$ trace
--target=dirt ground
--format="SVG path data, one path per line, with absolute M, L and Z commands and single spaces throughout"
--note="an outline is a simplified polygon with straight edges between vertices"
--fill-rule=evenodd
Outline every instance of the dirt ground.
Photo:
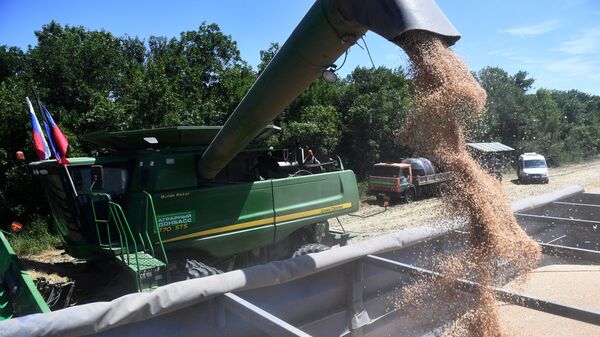
M 411 227 L 438 223 L 443 220 L 440 212 L 443 206 L 440 200 L 436 198 L 418 200 L 410 204 L 400 203 L 392 204 L 386 209 L 376 202 L 373 197 L 362 202 L 359 211 L 355 214 L 339 217 L 339 224 L 335 219 L 330 222 L 332 228 L 339 229 L 343 228 L 348 231 L 363 232 L 362 239 L 380 235 Z M 600 193 L 600 159 L 586 163 L 563 166 L 549 169 L 550 180 L 548 184 L 530 184 L 522 185 L 517 183 L 515 172 L 506 173 L 503 177 L 502 185 L 508 197 L 511 202 L 525 198 L 535 196 L 554 191 L 573 185 L 583 186 L 587 192 L 595 192 Z

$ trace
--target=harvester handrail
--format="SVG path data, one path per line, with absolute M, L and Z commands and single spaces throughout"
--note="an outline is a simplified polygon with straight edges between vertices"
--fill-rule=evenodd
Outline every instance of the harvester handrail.
M 125 243 L 127 251 L 126 259 L 129 266 L 130 262 L 130 254 L 129 243 L 127 238 L 127 234 L 131 240 L 134 247 L 133 254 L 135 259 L 136 269 L 136 280 L 138 288 L 138 291 L 141 291 L 141 280 L 139 272 L 140 268 L 137 245 L 135 238 L 123 211 L 121 205 L 111 201 L 109 202 L 111 214 L 115 220 L 116 225 L 121 227 L 125 234 Z
M 90 189 L 90 201 L 96 232 L 98 243 L 101 247 L 107 245 L 102 243 L 102 240 L 98 226 L 99 221 L 100 222 L 104 223 L 106 227 L 107 235 L 108 246 L 111 251 L 112 249 L 112 242 L 110 234 L 110 213 L 108 219 L 98 219 L 94 202 L 94 197 L 98 196 L 99 197 L 105 197 L 109 204 L 112 200 L 110 194 L 99 192 L 94 192 L 92 191 L 96 182 L 92 182 Z M 119 231 L 120 242 L 122 241 L 121 234 Z
M 150 244 L 153 256 L 156 257 L 151 240 L 148 233 L 148 206 L 151 212 L 152 218 L 153 228 L 156 234 L 157 240 L 161 250 L 164 259 L 163 263 L 168 264 L 168 260 L 160 232 L 156 215 L 156 213 L 152 195 L 146 191 L 142 191 L 146 196 L 146 213 L 145 230 L 145 234 Z

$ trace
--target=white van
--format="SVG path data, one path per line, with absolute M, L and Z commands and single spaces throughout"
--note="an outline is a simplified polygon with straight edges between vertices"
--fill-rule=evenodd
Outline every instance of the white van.
M 547 165 L 544 156 L 536 153 L 525 153 L 519 156 L 517 171 L 517 175 L 519 183 L 534 182 L 549 183 L 549 178 Z

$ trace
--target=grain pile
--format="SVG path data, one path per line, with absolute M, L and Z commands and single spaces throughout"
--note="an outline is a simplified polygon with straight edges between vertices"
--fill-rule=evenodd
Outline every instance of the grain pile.
M 476 118 L 484 109 L 487 94 L 478 84 L 460 58 L 438 36 L 422 31 L 414 31 L 404 34 L 398 43 L 407 53 L 411 62 L 411 70 L 414 86 L 414 109 L 408 118 L 406 130 L 406 142 L 420 154 L 434 159 L 444 170 L 454 172 L 449 194 L 443 199 L 449 216 L 466 218 L 469 235 L 469 246 L 466 252 L 437 263 L 439 270 L 448 276 L 444 279 L 436 281 L 434 285 L 427 281 L 418 282 L 407 289 L 404 304 L 414 306 L 415 302 L 433 306 L 451 301 L 456 308 L 464 308 L 465 304 L 457 300 L 458 295 L 454 289 L 452 279 L 458 277 L 467 278 L 490 286 L 502 271 L 521 276 L 536 266 L 542 251 L 518 225 L 499 182 L 485 173 L 466 151 L 463 131 L 467 122 Z M 486 291 L 475 295 L 474 307 L 453 324 L 445 333 L 455 336 L 500 336 L 494 296 Z M 500 270 L 499 265 L 505 266 Z
M 600 311 L 600 297 L 596 295 L 600 285 L 600 265 L 554 264 L 550 264 L 539 267 L 532 271 L 525 282 L 512 281 L 506 286 L 509 290 L 528 294 L 534 297 L 546 299 L 554 302 L 592 310 Z M 500 303 L 498 309 L 503 332 L 508 336 L 541 336 L 552 337 L 577 335 L 578 336 L 600 336 L 600 326 L 594 325 L 517 306 Z

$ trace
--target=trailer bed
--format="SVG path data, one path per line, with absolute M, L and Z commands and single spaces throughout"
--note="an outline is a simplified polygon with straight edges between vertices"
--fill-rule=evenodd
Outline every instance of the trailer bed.
M 444 182 L 450 180 L 452 173 L 453 172 L 444 172 L 442 173 L 438 173 L 429 175 L 421 176 L 416 176 L 415 179 L 415 185 L 418 186 L 422 186 Z

